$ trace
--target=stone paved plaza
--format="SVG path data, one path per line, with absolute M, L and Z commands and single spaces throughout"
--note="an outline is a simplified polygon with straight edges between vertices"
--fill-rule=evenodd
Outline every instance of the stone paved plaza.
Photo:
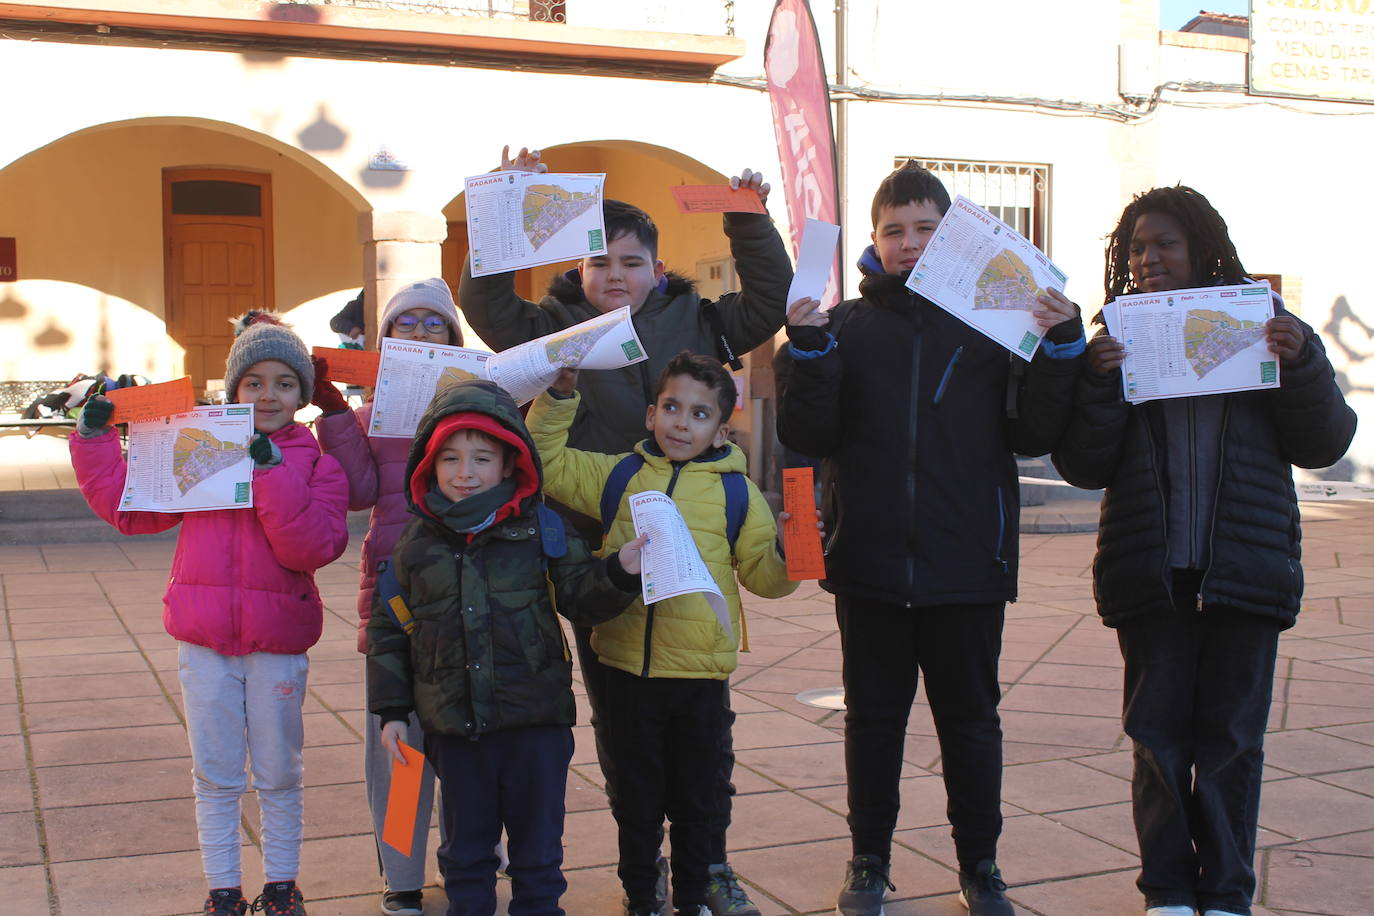
M 0 909 L 10 916 L 197 913 L 204 894 L 193 823 L 189 767 L 171 639 L 161 630 L 160 604 L 173 542 L 127 539 L 119 543 L 0 547 L 0 582 L 4 628 L 0 659 Z M 1088 577 L 1094 534 L 1025 535 L 1019 600 L 1009 611 L 1002 660 L 1006 825 L 999 859 L 1021 913 L 1139 915 L 1129 803 L 1130 754 L 1118 724 L 1120 660 L 1113 635 L 1095 617 Z M 1259 857 L 1261 914 L 1367 914 L 1374 871 L 1374 507 L 1366 503 L 1305 504 L 1307 595 L 1299 624 L 1282 638 L 1270 728 Z M 831 601 L 811 583 L 789 600 L 748 602 L 751 651 L 733 680 L 738 762 L 732 860 L 767 915 L 830 913 L 848 855 L 840 713 L 801 704 L 797 693 L 839 683 L 839 652 Z M 324 638 L 312 652 L 307 718 L 306 844 L 301 882 L 312 916 L 376 914 L 379 882 L 361 783 L 362 662 L 354 647 L 358 542 L 318 576 L 328 609 Z M 919 703 L 911 716 L 889 916 L 962 914 L 944 812 L 939 753 L 927 708 Z M 581 725 L 567 791 L 566 908 L 574 916 L 616 914 L 615 839 L 588 728 Z M 244 832 L 247 887 L 260 884 L 255 804 L 248 796 Z M 443 913 L 442 893 L 428 889 L 426 914 Z

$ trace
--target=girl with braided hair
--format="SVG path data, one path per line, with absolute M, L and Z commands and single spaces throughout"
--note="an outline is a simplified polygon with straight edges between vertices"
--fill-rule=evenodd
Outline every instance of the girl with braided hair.
M 1124 663 L 1123 727 L 1134 743 L 1133 812 L 1141 859 L 1138 882 L 1149 916 L 1248 916 L 1256 884 L 1253 866 L 1262 775 L 1263 747 L 1280 631 L 1294 625 L 1302 592 L 1299 515 L 1290 466 L 1318 468 L 1336 463 L 1348 447 L 1357 425 L 1315 331 L 1286 310 L 1275 293 L 1275 315 L 1265 326 L 1266 343 L 1282 364 L 1280 388 L 1129 403 L 1123 399 L 1121 369 L 1126 347 L 1104 329 L 1089 343 L 1070 427 L 1052 457 L 1065 479 L 1083 488 L 1105 488 L 1094 568 L 1094 595 L 1105 624 L 1116 629 Z M 1121 294 L 1250 283 L 1220 213 L 1195 189 L 1178 186 L 1152 189 L 1133 198 L 1109 238 L 1104 286 L 1108 303 Z

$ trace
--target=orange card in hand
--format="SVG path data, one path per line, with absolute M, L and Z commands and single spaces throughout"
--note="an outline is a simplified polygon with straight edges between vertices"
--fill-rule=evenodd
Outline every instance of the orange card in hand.
M 380 352 L 340 348 L 313 347 L 312 356 L 325 359 L 328 369 L 328 380 L 364 387 L 371 387 L 375 386 L 380 363 Z
M 669 187 L 681 213 L 745 212 L 750 213 L 763 213 L 767 212 L 757 191 L 748 188 L 732 189 L 727 185 L 679 185 Z
M 784 523 L 783 533 L 784 547 L 789 578 L 795 581 L 825 578 L 825 568 L 819 530 L 816 526 L 816 509 L 812 468 L 784 468 L 783 477 L 783 509 L 792 516 Z
M 157 419 L 188 411 L 195 407 L 195 398 L 190 377 L 186 376 L 173 381 L 142 386 L 134 386 L 107 391 L 106 395 L 113 403 L 115 408 L 110 423 L 123 423 Z
M 410 856 L 417 817 L 422 775 L 426 759 L 422 753 L 403 742 L 398 743 L 406 762 L 404 767 L 392 760 L 390 787 L 382 839 L 404 856 Z

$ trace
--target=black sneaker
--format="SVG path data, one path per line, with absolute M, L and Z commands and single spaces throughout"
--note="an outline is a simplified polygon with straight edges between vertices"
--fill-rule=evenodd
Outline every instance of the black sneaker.
M 888 879 L 888 864 L 876 855 L 856 855 L 848 865 L 845 881 L 840 891 L 835 912 L 837 916 L 883 916 L 883 902 L 888 891 L 896 889 Z
M 294 881 L 265 883 L 263 891 L 252 904 L 252 912 L 263 913 L 267 916 L 307 916 L 303 901 L 303 896 Z
M 203 916 L 246 916 L 250 905 L 243 898 L 240 887 L 214 889 L 210 891 L 203 907 Z
M 707 906 L 710 916 L 761 916 L 760 909 L 752 902 L 729 863 L 709 866 L 707 888 Z
M 385 916 L 423 916 L 423 899 L 421 890 L 403 891 L 385 890 L 381 906 L 381 913 Z
M 1013 906 L 1006 896 L 1006 885 L 996 864 L 991 860 L 984 860 L 977 864 L 973 875 L 968 875 L 961 870 L 959 874 L 960 900 L 968 909 L 971 916 L 1013 916 L 1014 912 Z

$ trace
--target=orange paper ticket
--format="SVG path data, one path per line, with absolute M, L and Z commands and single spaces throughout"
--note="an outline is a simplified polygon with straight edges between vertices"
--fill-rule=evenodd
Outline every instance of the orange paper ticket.
M 816 526 L 816 509 L 812 468 L 805 467 L 783 469 L 783 509 L 792 516 L 784 523 L 783 535 L 788 577 L 795 581 L 825 578 L 825 567 L 819 531 Z
M 169 382 L 115 389 L 107 392 L 106 396 L 114 403 L 114 410 L 111 423 L 124 423 L 162 418 L 189 410 L 196 406 L 194 393 L 190 377 L 186 376 Z
M 741 212 L 754 213 L 763 213 L 767 212 L 757 192 L 751 189 L 732 190 L 728 185 L 680 185 L 669 188 L 681 212 L 688 213 Z
M 327 380 L 365 387 L 375 386 L 380 363 L 380 352 L 340 348 L 313 347 L 312 356 L 323 359 L 327 362 Z
M 410 856 L 417 818 L 421 779 L 425 763 L 425 755 L 403 742 L 398 743 L 406 762 L 404 767 L 392 760 L 390 786 L 382 839 L 404 856 Z

